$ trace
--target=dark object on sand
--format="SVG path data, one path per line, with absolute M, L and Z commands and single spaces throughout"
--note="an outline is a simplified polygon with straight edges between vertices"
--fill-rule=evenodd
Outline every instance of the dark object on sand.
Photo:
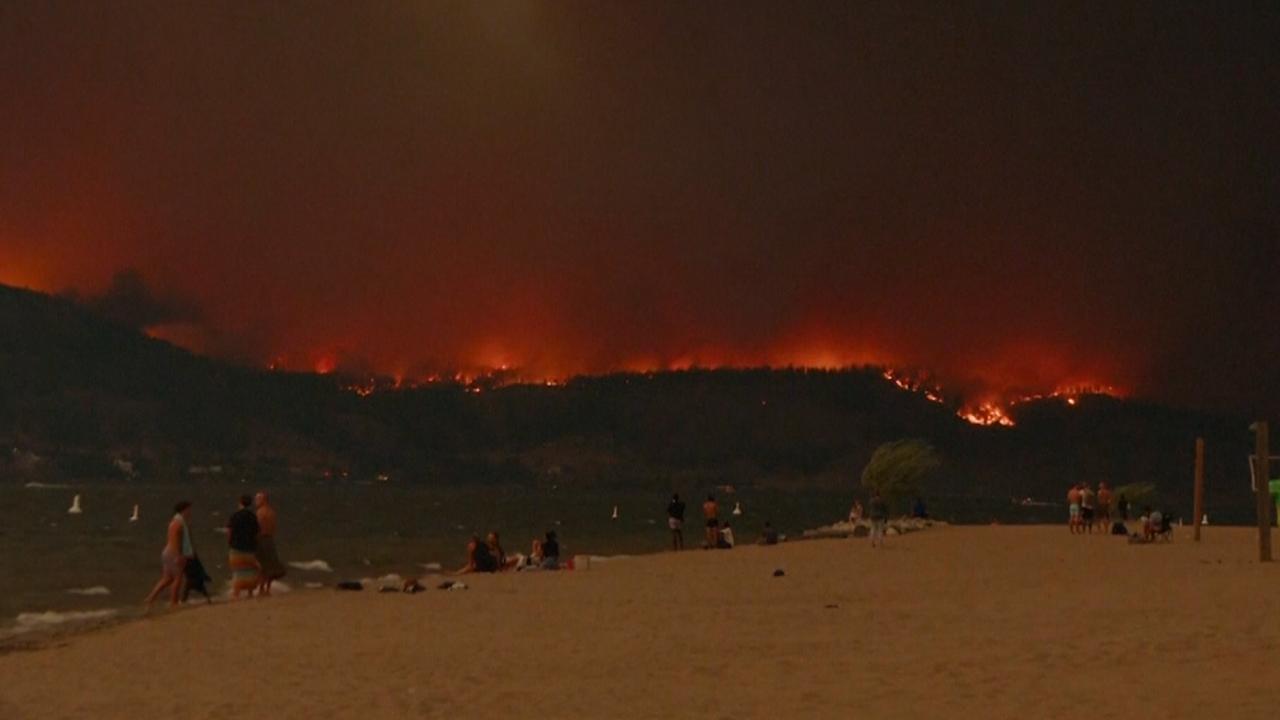
M 186 563 L 184 572 L 186 580 L 186 586 L 183 592 L 183 603 L 187 602 L 190 594 L 194 591 L 204 595 L 207 603 L 211 604 L 211 598 L 205 583 L 211 580 L 198 556 L 194 556 Z
M 1114 522 L 1110 531 L 1112 535 L 1127 536 L 1128 532 L 1124 523 L 1119 521 Z
M 353 581 L 350 580 L 346 581 L 342 581 L 336 584 L 336 589 L 340 591 L 361 591 L 364 589 L 362 584 L 358 581 Z
M 397 593 L 401 591 L 394 587 L 388 586 L 384 586 L 379 589 L 379 593 Z
M 774 570 L 772 576 L 775 577 L 781 577 L 785 575 L 785 571 L 779 568 Z
M 416 580 L 408 580 L 403 587 L 403 592 L 411 594 L 415 594 L 426 590 L 427 589 Z

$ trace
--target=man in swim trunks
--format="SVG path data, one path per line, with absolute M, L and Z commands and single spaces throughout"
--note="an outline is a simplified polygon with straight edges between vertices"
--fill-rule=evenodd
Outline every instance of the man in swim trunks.
M 1109 532 L 1111 527 L 1111 506 L 1113 498 L 1112 493 L 1107 483 L 1104 481 L 1099 483 L 1099 488 L 1097 492 L 1096 505 L 1096 521 L 1103 529 L 1104 533 Z
M 1081 498 L 1080 489 L 1080 485 L 1077 483 L 1070 488 L 1067 497 L 1069 508 L 1069 527 L 1071 534 L 1078 533 L 1080 524 L 1080 504 Z
M 670 502 L 667 508 L 668 520 L 668 524 L 672 534 L 672 545 L 673 551 L 678 551 L 683 549 L 683 535 L 682 530 L 686 506 L 678 494 L 673 494 Z
M 719 539 L 718 526 L 718 505 L 713 494 L 709 494 L 706 501 L 702 505 L 702 509 L 706 523 L 704 542 L 704 548 L 709 549 L 716 547 Z
M 1093 532 L 1095 503 L 1095 493 L 1089 485 L 1086 483 L 1082 485 L 1080 492 L 1080 519 L 1083 532 L 1087 532 L 1091 534 Z
M 164 588 L 171 588 L 170 608 L 177 607 L 185 579 L 185 566 L 190 557 L 194 554 L 187 525 L 191 515 L 191 502 L 181 501 L 174 506 L 175 513 L 168 526 L 165 546 L 161 554 L 162 566 L 162 576 L 144 601 L 148 610 Z
M 261 491 L 255 496 L 256 515 L 259 526 L 259 531 L 255 553 L 261 567 L 261 573 L 259 579 L 259 595 L 270 595 L 272 583 L 276 580 L 285 576 L 287 572 L 279 557 L 274 540 L 277 528 L 277 516 L 274 507 L 270 504 L 268 495 L 265 491 Z

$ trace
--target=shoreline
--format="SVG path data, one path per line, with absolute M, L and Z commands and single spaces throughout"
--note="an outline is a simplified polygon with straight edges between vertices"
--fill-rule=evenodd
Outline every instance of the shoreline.
M 1271 662 L 1280 646 L 1280 595 L 1274 592 L 1280 565 L 1256 563 L 1254 529 L 1220 527 L 1196 544 L 1184 527 L 1172 543 L 1134 547 L 1120 538 L 1092 540 L 1070 536 L 1061 526 L 956 526 L 894 537 L 882 551 L 859 539 L 741 546 L 734 551 L 639 554 L 577 571 L 467 576 L 462 593 L 295 592 L 267 600 L 217 604 L 203 612 L 158 612 L 139 621 L 117 621 L 0 656 L 0 715 L 20 717 L 226 717 L 231 695 L 246 708 L 270 704 L 276 717 L 486 718 L 820 717 L 857 707 L 868 716 L 931 718 L 970 714 L 982 717 L 1135 717 L 1157 706 L 1166 717 L 1269 718 L 1274 694 L 1269 677 L 1240 670 Z M 1081 705 L 1079 687 L 1089 687 L 1098 704 Z

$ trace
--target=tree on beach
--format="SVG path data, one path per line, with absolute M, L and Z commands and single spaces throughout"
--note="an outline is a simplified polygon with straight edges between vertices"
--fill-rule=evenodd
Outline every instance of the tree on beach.
M 876 449 L 862 474 L 862 485 L 866 488 L 877 492 L 889 502 L 896 503 L 919 495 L 922 481 L 940 467 L 941 461 L 935 449 L 925 441 L 917 439 L 906 439 L 882 444 Z

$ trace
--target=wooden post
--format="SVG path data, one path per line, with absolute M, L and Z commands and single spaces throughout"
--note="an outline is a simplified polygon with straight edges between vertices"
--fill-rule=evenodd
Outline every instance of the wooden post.
M 1197 438 L 1195 444 L 1194 496 L 1193 529 L 1194 541 L 1199 542 L 1201 538 L 1202 519 L 1204 515 L 1204 458 L 1205 444 L 1203 438 Z
M 1259 533 L 1259 562 L 1268 562 L 1272 560 L 1271 547 L 1271 499 L 1269 489 L 1269 449 L 1268 426 L 1265 421 L 1258 421 L 1254 426 L 1256 438 L 1255 458 L 1255 477 L 1257 481 L 1256 499 L 1257 505 L 1257 517 Z

